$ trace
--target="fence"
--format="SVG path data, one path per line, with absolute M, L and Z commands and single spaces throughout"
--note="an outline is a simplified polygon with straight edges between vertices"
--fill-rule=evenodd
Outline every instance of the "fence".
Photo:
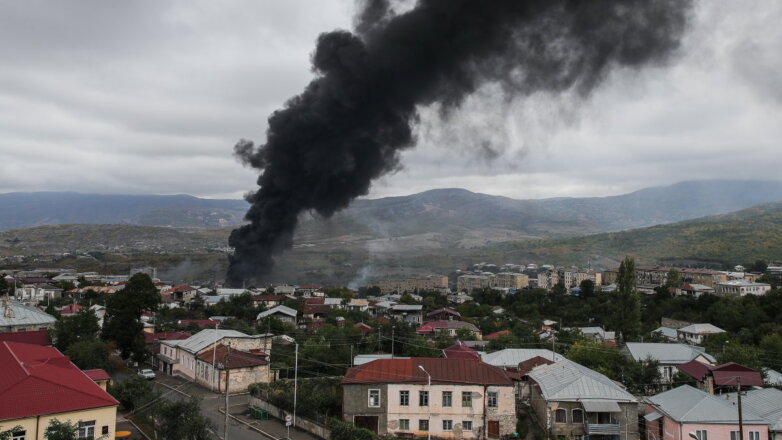
M 296 427 L 323 439 L 330 439 L 331 430 L 327 427 L 315 421 L 297 415 L 296 420 Z M 286 416 L 290 414 L 289 412 L 257 397 L 250 396 L 249 405 L 260 408 L 268 412 L 271 416 L 284 421 Z

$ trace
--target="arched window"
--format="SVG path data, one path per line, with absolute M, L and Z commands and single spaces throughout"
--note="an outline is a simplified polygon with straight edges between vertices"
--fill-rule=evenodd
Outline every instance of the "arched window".
M 567 423 L 567 411 L 564 409 L 559 408 L 555 412 L 555 422 L 558 423 Z
M 573 409 L 572 412 L 572 422 L 575 423 L 583 423 L 584 419 L 583 418 L 583 410 L 581 409 Z

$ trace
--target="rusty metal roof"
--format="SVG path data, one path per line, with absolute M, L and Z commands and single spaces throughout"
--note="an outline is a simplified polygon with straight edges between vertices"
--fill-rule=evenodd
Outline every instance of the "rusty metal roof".
M 435 358 L 410 358 L 408 359 L 381 359 L 362 365 L 350 368 L 342 381 L 342 384 L 404 383 L 421 384 L 426 384 L 428 379 L 427 374 L 418 367 L 421 366 L 429 373 L 433 384 L 463 384 L 486 385 L 504 385 L 511 386 L 512 382 L 502 369 L 474 360 Z

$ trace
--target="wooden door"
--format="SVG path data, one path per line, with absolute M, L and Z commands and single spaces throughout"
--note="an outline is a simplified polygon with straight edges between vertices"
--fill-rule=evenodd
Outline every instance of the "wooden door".
M 499 438 L 500 436 L 500 428 L 499 421 L 488 421 L 488 437 L 491 438 Z

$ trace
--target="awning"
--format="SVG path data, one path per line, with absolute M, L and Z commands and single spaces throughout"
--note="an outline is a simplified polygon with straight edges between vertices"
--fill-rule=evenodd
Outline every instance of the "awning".
M 159 353 L 155 356 L 162 361 L 170 364 L 174 364 L 179 363 L 179 360 L 175 359 L 173 359 L 160 353 Z
M 591 399 L 585 399 L 580 401 L 581 402 L 586 412 L 621 412 L 618 403 L 614 401 Z
M 653 412 L 644 416 L 645 420 L 650 422 L 653 421 L 660 419 L 662 416 L 663 415 L 657 412 Z

